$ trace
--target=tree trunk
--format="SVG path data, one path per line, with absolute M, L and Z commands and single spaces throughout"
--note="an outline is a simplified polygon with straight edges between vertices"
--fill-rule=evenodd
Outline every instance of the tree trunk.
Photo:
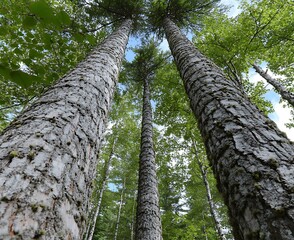
M 99 196 L 96 209 L 93 217 L 93 221 L 92 226 L 88 237 L 87 235 L 86 238 L 88 240 L 92 240 L 94 233 L 96 225 L 96 222 L 100 212 L 101 203 L 102 203 L 103 196 L 107 183 L 110 171 L 110 168 L 113 156 L 114 156 L 114 150 L 116 142 L 116 139 L 114 139 L 109 157 L 105 164 L 105 171 L 102 183 L 99 194 Z
M 293 176 L 294 168 L 294 146 L 281 131 L 279 131 L 273 122 L 262 114 L 248 99 L 240 90 L 237 83 L 226 79 L 224 73 L 213 63 L 203 56 L 187 38 L 181 33 L 179 28 L 167 17 L 164 21 L 164 27 L 171 50 L 180 73 L 193 111 L 197 119 L 206 148 L 207 153 L 217 179 L 219 189 L 223 194 L 225 202 L 228 206 L 235 239 L 277 239 L 281 240 L 294 239 L 294 180 Z
M 205 186 L 207 198 L 211 215 L 215 223 L 215 225 L 219 239 L 222 240 L 226 240 L 225 235 L 222 230 L 222 228 L 219 220 L 218 220 L 216 211 L 215 207 L 211 194 L 211 192 L 209 184 L 207 177 L 207 172 L 203 165 L 203 164 L 200 158 L 199 159 L 198 150 L 196 144 L 194 140 L 192 140 L 193 144 L 193 147 L 195 152 L 196 160 L 200 169 L 201 174 L 203 182 Z
M 134 232 L 135 218 L 136 202 L 137 195 L 135 190 L 134 197 L 132 212 L 131 229 L 130 227 L 131 235 L 131 240 L 135 239 L 134 238 Z
M 280 94 L 283 99 L 288 101 L 288 103 L 292 105 L 293 108 L 294 106 L 294 95 L 293 93 L 288 91 L 285 86 L 282 85 L 279 81 L 274 78 L 271 77 L 267 72 L 262 70 L 259 66 L 254 63 L 252 66 L 256 71 L 258 73 L 270 84 L 274 87 L 276 91 Z
M 120 220 L 122 206 L 123 204 L 123 200 L 125 188 L 126 180 L 124 177 L 123 187 L 121 191 L 120 201 L 119 206 L 117 217 L 115 232 L 114 236 L 114 240 L 117 240 L 118 233 Z
M 47 91 L 29 108 L 22 114 L 5 130 L 0 138 L 0 239 L 31 239 L 35 238 L 52 239 L 79 239 L 83 236 L 86 220 L 85 214 L 87 210 L 91 188 L 91 183 L 95 174 L 97 155 L 116 84 L 121 63 L 131 27 L 131 20 L 125 20 L 119 29 L 111 35 L 82 62 Z
M 137 201 L 136 233 L 136 240 L 145 240 L 147 239 L 158 240 L 162 239 L 161 234 L 161 222 L 159 204 L 159 195 L 157 185 L 156 169 L 155 160 L 155 153 L 153 147 L 153 140 L 152 117 L 152 110 L 150 100 L 150 96 L 149 83 L 147 79 L 145 79 L 144 84 L 143 104 L 142 119 L 141 144 L 139 171 L 138 196 Z

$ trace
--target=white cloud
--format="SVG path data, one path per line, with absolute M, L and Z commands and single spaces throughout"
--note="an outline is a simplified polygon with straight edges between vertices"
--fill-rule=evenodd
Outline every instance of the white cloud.
M 294 141 L 294 129 L 288 129 L 285 125 L 285 124 L 290 122 L 290 120 L 292 117 L 290 111 L 292 110 L 288 107 L 283 107 L 284 104 L 279 102 L 279 100 L 277 97 L 278 94 L 266 94 L 265 97 L 268 100 L 272 102 L 274 109 L 274 114 L 270 114 L 269 117 L 276 123 L 278 127 L 281 131 L 285 132 L 290 140 Z M 272 90 L 274 88 L 269 84 L 268 84 L 266 80 L 257 73 L 256 73 L 254 69 L 253 68 L 249 70 L 249 81 L 256 84 L 259 80 L 265 83 L 268 90 Z M 272 77 L 276 77 L 283 78 L 283 76 L 279 76 L 272 73 L 268 68 L 268 75 L 269 73 Z M 266 65 L 266 64 L 262 63 L 262 68 L 265 69 Z
M 229 17 L 234 17 L 238 15 L 241 11 L 241 9 L 239 9 L 239 2 L 235 0 L 221 0 L 221 2 L 220 3 L 229 7 L 230 7 L 230 9 L 227 14 L 228 14 Z
M 290 140 L 294 141 L 294 128 L 291 129 L 287 128 L 286 129 L 285 123 L 288 123 L 290 118 L 291 118 L 291 112 L 290 114 L 291 109 L 287 107 L 284 108 L 282 103 L 277 103 L 273 105 L 274 107 L 275 112 L 277 115 L 277 119 L 273 121 L 275 121 L 278 127 L 281 131 L 285 132 Z

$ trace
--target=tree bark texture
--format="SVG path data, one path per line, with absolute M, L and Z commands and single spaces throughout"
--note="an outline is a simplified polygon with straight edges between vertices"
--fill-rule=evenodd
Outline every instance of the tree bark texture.
M 86 59 L 49 89 L 28 109 L 15 120 L 3 133 L 0 138 L 0 239 L 78 239 L 82 237 L 86 221 L 86 215 L 91 189 L 91 183 L 95 174 L 97 155 L 116 84 L 121 63 L 131 27 L 131 20 L 125 20 L 119 29 L 112 34 L 89 55 Z
M 190 41 L 181 33 L 179 28 L 167 17 L 164 21 L 164 27 L 170 47 L 179 71 L 183 80 L 186 92 L 190 100 L 191 107 L 197 119 L 205 144 L 208 157 L 212 165 L 218 183 L 218 187 L 224 197 L 225 202 L 228 206 L 235 239 L 270 239 L 289 240 L 294 238 L 294 146 L 282 132 L 278 130 L 274 123 L 260 112 L 239 89 L 237 83 L 226 79 L 224 73 L 213 63 L 200 53 Z
M 209 206 L 211 216 L 212 216 L 214 223 L 215 221 L 215 226 L 217 231 L 218 237 L 221 240 L 226 240 L 225 235 L 222 230 L 222 229 L 219 219 L 218 221 L 216 210 L 211 194 L 210 186 L 207 177 L 207 172 L 200 158 L 199 159 L 198 150 L 196 144 L 194 140 L 192 140 L 196 158 L 196 160 L 200 169 L 202 179 L 206 190 L 206 194 Z
M 119 206 L 117 216 L 116 225 L 115 229 L 114 240 L 117 240 L 118 233 L 120 221 L 122 207 L 123 205 L 124 195 L 126 180 L 126 178 L 124 178 L 123 185 L 123 187 L 121 191 Z
M 136 231 L 136 240 L 161 240 L 162 238 L 161 222 L 159 204 L 159 196 L 157 184 L 156 170 L 155 159 L 155 153 L 153 147 L 153 140 L 152 117 L 152 110 L 150 100 L 150 96 L 149 83 L 147 79 L 144 82 L 143 106 L 142 117 L 141 144 L 139 171 L 138 193 L 137 204 Z
M 253 66 L 257 73 L 258 73 L 270 84 L 274 87 L 277 92 L 281 95 L 281 97 L 294 107 L 294 95 L 293 93 L 288 91 L 285 86 L 284 86 L 276 79 L 270 76 L 269 74 L 256 64 L 251 65 Z
M 93 218 L 93 221 L 89 235 L 88 237 L 86 234 L 86 240 L 92 240 L 94 233 L 98 216 L 99 216 L 101 204 L 102 202 L 104 192 L 106 187 L 110 172 L 110 168 L 114 154 L 114 150 L 116 142 L 117 139 L 114 139 L 109 157 L 105 164 L 105 171 L 104 176 L 99 194 L 99 196 L 97 204 Z M 91 224 L 91 221 L 90 222 Z

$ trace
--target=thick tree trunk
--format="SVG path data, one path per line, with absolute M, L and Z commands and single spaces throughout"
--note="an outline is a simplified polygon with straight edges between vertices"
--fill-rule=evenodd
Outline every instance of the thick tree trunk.
M 102 183 L 99 194 L 99 196 L 95 212 L 93 218 L 93 220 L 89 236 L 85 236 L 87 240 L 92 240 L 94 233 L 96 225 L 97 219 L 100 213 L 100 209 L 103 197 L 104 192 L 106 187 L 110 172 L 110 168 L 111 164 L 114 154 L 114 150 L 116 142 L 116 139 L 114 139 L 109 157 L 107 161 L 105 163 L 105 171 Z
M 257 109 L 238 88 L 238 83 L 228 80 L 219 68 L 200 53 L 188 39 L 181 33 L 179 28 L 167 17 L 164 21 L 164 27 L 171 50 L 185 86 L 186 92 L 190 100 L 192 110 L 196 116 L 205 144 L 208 157 L 211 163 L 218 182 L 219 189 L 223 194 L 225 202 L 228 206 L 235 239 L 271 239 L 287 240 L 294 239 L 294 179 L 293 175 L 294 169 L 294 146 L 283 133 L 279 131 L 273 122 L 262 114 Z
M 280 94 L 283 99 L 288 101 L 288 103 L 292 105 L 293 108 L 294 106 L 294 95 L 293 93 L 288 91 L 285 86 L 282 85 L 279 81 L 272 77 L 265 71 L 263 71 L 261 67 L 260 67 L 254 63 L 252 66 L 256 71 L 258 73 L 270 84 L 274 87 L 276 91 Z
M 136 239 L 139 240 L 148 240 L 146 239 L 158 240 L 162 239 L 161 232 L 161 222 L 159 204 L 159 195 L 157 185 L 156 169 L 155 160 L 155 153 L 153 147 L 153 140 L 152 117 L 152 110 L 150 100 L 150 96 L 149 83 L 147 79 L 144 82 L 143 106 L 142 117 L 141 148 L 139 170 L 138 196 L 137 201 L 136 233 Z
M 194 140 L 192 140 L 196 158 L 196 160 L 200 169 L 201 174 L 203 182 L 205 186 L 207 198 L 211 215 L 215 223 L 215 225 L 219 239 L 222 240 L 226 240 L 225 235 L 223 232 L 220 222 L 217 217 L 216 209 L 212 198 L 211 193 L 210 186 L 207 177 L 207 172 L 203 165 L 203 164 L 200 158 L 199 159 L 198 150 L 196 144 Z
M 121 193 L 119 207 L 117 215 L 116 225 L 115 229 L 114 240 L 117 240 L 118 233 L 120 220 L 121 215 L 121 211 L 123 203 L 124 195 L 126 180 L 124 177 L 123 187 L 121 191 Z
M 113 96 L 121 63 L 131 27 L 131 20 L 125 20 L 119 29 L 111 35 L 81 63 L 72 71 L 62 78 L 28 109 L 22 114 L 5 130 L 0 138 L 0 239 L 32 239 L 36 238 L 51 239 L 78 239 L 82 237 L 86 221 L 86 215 L 91 187 L 91 183 L 95 174 L 97 155 L 108 112 Z

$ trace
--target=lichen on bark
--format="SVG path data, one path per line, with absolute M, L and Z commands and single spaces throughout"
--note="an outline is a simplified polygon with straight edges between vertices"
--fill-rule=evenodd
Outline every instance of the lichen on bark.
M 239 83 L 227 79 L 221 70 L 212 62 L 202 55 L 188 39 L 181 33 L 179 28 L 167 17 L 164 21 L 164 26 L 170 48 L 184 83 L 185 89 L 190 101 L 192 110 L 198 122 L 205 144 L 208 157 L 213 167 L 214 173 L 217 179 L 219 189 L 222 193 L 228 207 L 235 238 L 248 240 L 257 239 L 274 239 L 289 240 L 294 238 L 294 196 L 293 191 L 294 183 L 293 179 L 294 167 L 294 146 L 280 130 L 249 101 L 247 97 L 241 89 Z
M 0 239 L 9 239 L 13 238 L 22 239 L 42 238 L 47 239 L 80 239 L 84 230 L 89 197 L 96 164 L 98 151 L 117 81 L 119 70 L 131 27 L 131 20 L 125 20 L 119 29 L 112 34 L 101 44 L 89 54 L 87 58 L 50 88 L 28 109 L 13 121 L 0 137 Z

